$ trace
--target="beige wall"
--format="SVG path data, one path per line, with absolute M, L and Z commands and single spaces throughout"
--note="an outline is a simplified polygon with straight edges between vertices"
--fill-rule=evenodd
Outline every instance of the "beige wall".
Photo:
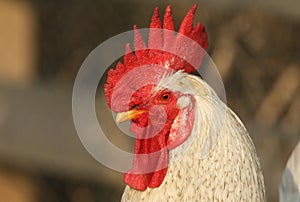
M 35 21 L 34 12 L 32 6 L 28 2 L 24 1 L 0 1 L 0 84 L 25 85 L 30 83 L 34 77 L 35 61 Z

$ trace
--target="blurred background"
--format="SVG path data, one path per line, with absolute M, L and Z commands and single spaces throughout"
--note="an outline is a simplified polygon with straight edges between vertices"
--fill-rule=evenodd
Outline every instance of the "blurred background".
M 175 23 L 177 29 L 186 11 L 197 1 L 126 1 L 120 0 L 102 1 L 90 0 L 86 1 L 14 0 L 0 0 L 0 7 L 0 201 L 11 202 L 78 202 L 119 201 L 124 187 L 122 173 L 115 172 L 101 165 L 89 155 L 80 142 L 73 124 L 71 102 L 72 88 L 77 72 L 85 58 L 96 46 L 115 35 L 132 29 L 132 25 L 136 24 L 141 28 L 147 27 L 155 6 L 160 6 L 162 12 L 167 4 L 172 4 Z M 300 138 L 300 22 L 299 1 L 293 0 L 282 1 L 278 0 L 253 1 L 221 0 L 200 1 L 195 21 L 201 21 L 206 27 L 209 37 L 209 47 L 208 51 L 219 70 L 226 88 L 228 105 L 238 114 L 248 129 L 254 141 L 262 164 L 266 185 L 268 201 L 278 201 L 278 187 L 285 164 L 291 152 Z M 123 139 L 114 128 L 109 137 L 117 145 L 124 148 L 131 148 L 133 143 Z M 96 99 L 103 102 L 103 95 L 99 94 Z M 111 124 L 112 120 L 106 120 L 105 124 Z

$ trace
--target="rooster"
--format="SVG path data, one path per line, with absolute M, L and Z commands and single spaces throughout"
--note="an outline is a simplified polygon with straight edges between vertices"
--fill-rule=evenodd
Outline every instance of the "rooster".
M 109 107 L 117 114 L 116 121 L 121 122 L 131 120 L 130 130 L 137 136 L 134 151 L 133 167 L 124 176 L 124 180 L 127 185 L 122 197 L 122 201 L 233 201 L 265 201 L 265 193 L 263 177 L 259 161 L 253 144 L 244 126 L 235 113 L 222 102 L 212 88 L 201 78 L 190 73 L 195 70 L 195 66 L 186 61 L 188 57 L 193 61 L 196 67 L 200 66 L 204 56 L 204 50 L 208 48 L 207 34 L 203 25 L 199 23 L 193 28 L 193 20 L 197 4 L 195 4 L 187 13 L 180 26 L 177 35 L 174 30 L 171 7 L 167 6 L 162 24 L 159 15 L 159 9 L 155 8 L 150 25 L 149 37 L 147 46 L 138 28 L 134 25 L 134 42 L 135 52 L 132 52 L 129 44 L 126 45 L 123 63 L 119 62 L 114 69 L 109 69 L 105 90 L 105 94 Z M 186 36 L 202 48 L 202 52 L 190 47 L 183 41 Z M 181 57 L 165 50 L 179 50 L 187 55 L 187 57 Z

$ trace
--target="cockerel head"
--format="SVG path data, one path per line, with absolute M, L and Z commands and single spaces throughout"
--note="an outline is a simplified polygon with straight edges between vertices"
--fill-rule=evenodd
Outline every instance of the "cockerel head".
M 107 83 L 105 85 L 106 98 L 109 106 L 112 110 L 118 113 L 116 118 L 117 122 L 132 120 L 131 129 L 136 135 L 135 155 L 132 169 L 125 174 L 125 182 L 132 187 L 139 190 L 143 190 L 150 186 L 152 188 L 160 186 L 163 181 L 167 171 L 168 163 L 168 151 L 182 144 L 189 136 L 192 130 L 195 117 L 194 113 L 195 99 L 189 89 L 189 82 L 185 79 L 184 75 L 193 71 L 200 66 L 205 53 L 204 52 L 208 45 L 207 40 L 207 35 L 203 26 L 199 23 L 193 28 L 193 21 L 194 15 L 197 5 L 194 5 L 188 12 L 183 20 L 179 29 L 178 33 L 174 33 L 174 26 L 170 5 L 166 9 L 163 23 L 161 23 L 157 7 L 155 10 L 151 22 L 148 43 L 147 47 L 139 31 L 135 25 L 135 38 L 134 43 L 135 53 L 131 51 L 129 44 L 126 47 L 124 59 L 124 63 L 119 62 L 115 69 L 111 69 L 108 73 Z M 194 43 L 191 45 L 187 45 L 185 38 L 189 37 Z M 174 54 L 179 52 L 180 55 Z

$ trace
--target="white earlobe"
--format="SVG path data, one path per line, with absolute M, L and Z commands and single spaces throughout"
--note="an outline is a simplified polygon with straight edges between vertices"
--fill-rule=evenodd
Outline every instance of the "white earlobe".
M 177 103 L 177 107 L 181 109 L 182 109 L 190 105 L 191 103 L 191 101 L 189 97 L 187 96 L 182 96 L 178 99 Z

